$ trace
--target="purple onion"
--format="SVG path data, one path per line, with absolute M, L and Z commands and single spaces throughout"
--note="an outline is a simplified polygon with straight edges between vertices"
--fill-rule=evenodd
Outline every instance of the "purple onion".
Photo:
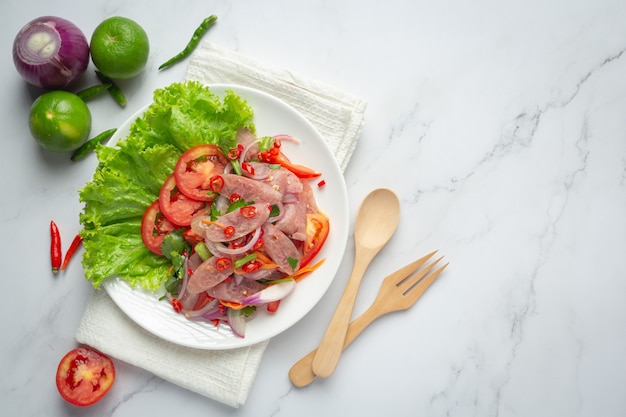
M 77 80 L 86 71 L 89 61 L 89 47 L 86 37 L 78 27 L 68 20 L 53 16 L 44 16 L 33 20 L 24 26 L 17 35 L 13 44 L 13 60 L 19 74 L 29 83 L 38 87 L 49 89 L 63 88 L 67 87 Z

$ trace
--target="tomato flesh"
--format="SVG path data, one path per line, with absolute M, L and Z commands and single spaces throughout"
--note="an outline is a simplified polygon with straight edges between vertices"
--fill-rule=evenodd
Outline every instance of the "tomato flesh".
M 146 210 L 142 218 L 141 231 L 142 240 L 147 248 L 156 254 L 162 255 L 161 245 L 165 236 L 175 229 L 177 227 L 165 217 L 161 211 L 159 204 L 159 200 L 155 200 Z
M 61 396 L 68 402 L 77 406 L 89 406 L 99 401 L 110 389 L 115 379 L 115 368 L 113 363 L 109 357 L 94 350 L 80 347 L 69 351 L 61 360 L 58 366 L 56 376 L 56 382 L 57 388 Z
M 159 207 L 164 216 L 175 225 L 180 226 L 189 226 L 194 217 L 208 213 L 209 209 L 208 205 L 206 201 L 194 200 L 189 198 L 182 193 L 177 186 L 174 175 L 170 175 L 165 181 L 162 186 L 159 195 Z
M 318 254 L 325 242 L 329 234 L 330 226 L 328 217 L 321 213 L 316 213 L 314 214 L 307 214 L 307 233 L 303 249 L 303 253 L 300 264 L 300 268 L 307 266 L 311 261 Z
M 211 180 L 214 176 L 223 174 L 225 166 L 229 163 L 227 159 L 222 153 L 218 146 L 207 144 L 202 144 L 191 148 L 184 152 L 180 157 L 175 167 L 174 172 L 176 183 L 181 193 L 192 199 L 204 201 L 212 201 L 214 193 L 211 187 Z

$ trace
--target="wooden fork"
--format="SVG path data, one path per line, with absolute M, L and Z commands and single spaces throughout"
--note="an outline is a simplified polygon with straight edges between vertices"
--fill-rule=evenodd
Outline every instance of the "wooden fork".
M 396 311 L 405 310 L 412 306 L 448 265 L 448 262 L 430 274 L 433 268 L 443 257 L 437 259 L 422 269 L 419 269 L 438 251 L 435 251 L 403 267 L 385 278 L 373 303 L 363 314 L 349 324 L 345 341 L 342 349 L 346 349 L 349 344 L 370 324 L 376 319 L 384 314 Z M 317 350 L 315 349 L 301 359 L 290 368 L 289 375 L 291 382 L 298 387 L 302 387 L 311 383 L 316 377 L 311 366 Z

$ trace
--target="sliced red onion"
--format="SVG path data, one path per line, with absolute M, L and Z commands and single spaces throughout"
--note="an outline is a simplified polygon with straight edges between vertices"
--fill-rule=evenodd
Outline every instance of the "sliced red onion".
M 291 279 L 286 281 L 280 282 L 269 286 L 261 291 L 250 296 L 241 301 L 241 304 L 250 305 L 254 305 L 263 304 L 282 299 L 292 292 L 295 287 L 295 280 Z
M 19 74 L 29 83 L 38 87 L 49 89 L 58 88 L 64 88 L 75 82 L 86 71 L 89 61 L 89 47 L 86 37 L 78 27 L 68 20 L 53 16 L 44 16 L 33 20 L 24 26 L 16 36 L 13 45 L 13 60 Z
M 291 142 L 299 144 L 300 142 L 300 140 L 291 135 L 285 134 L 277 134 L 279 135 L 274 135 L 273 138 L 274 140 L 285 141 Z
M 185 256 L 183 268 L 184 268 L 183 275 L 183 279 L 179 290 L 179 294 L 178 297 L 182 299 L 185 295 L 187 289 L 187 285 L 189 280 L 189 257 Z
M 246 160 L 246 156 L 249 150 L 256 144 L 260 142 L 260 139 L 258 139 L 251 142 L 247 145 L 245 146 L 240 155 L 239 160 L 240 165 L 242 165 Z
M 209 241 L 205 242 L 207 246 L 212 253 L 214 250 L 222 254 L 235 255 L 243 253 L 251 249 L 257 241 L 261 235 L 261 229 L 259 226 L 255 231 L 252 237 L 249 242 L 245 245 L 241 247 L 237 248 L 228 248 L 221 244 Z
M 238 336 L 243 338 L 245 336 L 246 318 L 244 314 L 243 314 L 241 310 L 235 310 L 229 307 L 227 314 L 228 322 L 234 334 Z

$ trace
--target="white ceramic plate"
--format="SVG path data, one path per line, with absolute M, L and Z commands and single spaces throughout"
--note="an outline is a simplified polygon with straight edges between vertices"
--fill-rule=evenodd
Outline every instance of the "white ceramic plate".
M 345 251 L 349 230 L 349 217 L 346 185 L 341 171 L 332 153 L 319 133 L 299 112 L 280 100 L 263 92 L 246 87 L 231 85 L 211 85 L 209 89 L 220 96 L 227 90 L 232 90 L 245 99 L 255 112 L 254 122 L 259 136 L 283 134 L 293 135 L 300 140 L 299 144 L 283 142 L 283 148 L 286 154 L 293 162 L 311 167 L 321 172 L 326 184 L 322 187 L 313 186 L 318 205 L 329 217 L 331 226 L 330 233 L 325 245 L 316 259 L 327 259 L 315 272 L 299 283 L 291 294 L 281 302 L 279 310 L 273 314 L 260 311 L 258 315 L 247 323 L 245 338 L 236 337 L 227 325 L 215 326 L 211 323 L 187 320 L 184 316 L 175 313 L 167 302 L 158 300 L 161 295 L 133 288 L 117 277 L 111 277 L 103 283 L 104 288 L 118 306 L 136 323 L 156 336 L 176 344 L 195 348 L 216 350 L 243 347 L 264 341 L 286 330 L 306 315 L 324 295 L 336 275 Z M 122 125 L 110 141 L 111 146 L 126 137 L 134 120 L 143 114 L 147 106 Z

